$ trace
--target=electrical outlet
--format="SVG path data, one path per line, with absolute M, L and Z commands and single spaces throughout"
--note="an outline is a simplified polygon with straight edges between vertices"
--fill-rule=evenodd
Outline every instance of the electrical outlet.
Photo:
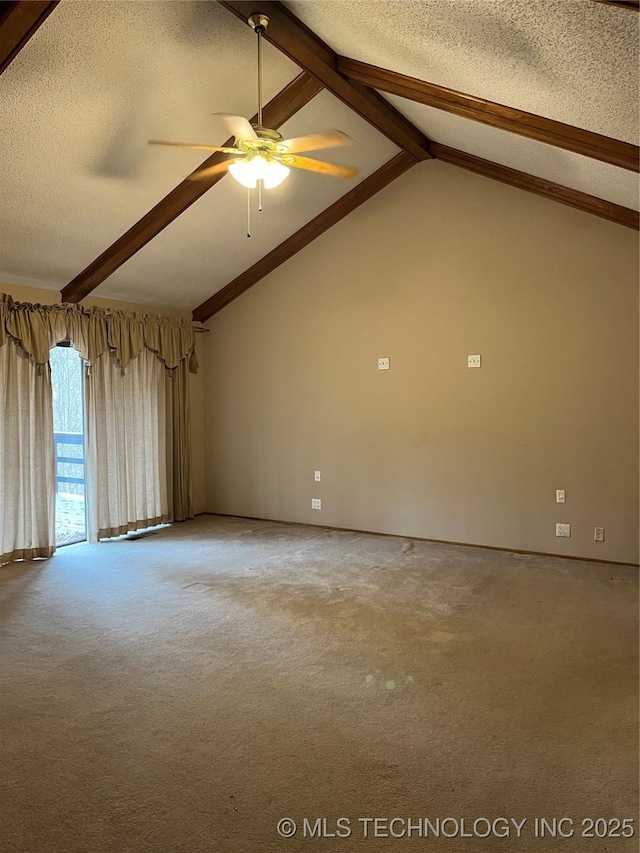
M 481 355 L 477 354 L 475 355 L 468 355 L 468 368 L 481 368 Z
M 321 482 L 321 472 L 316 470 L 314 473 L 314 481 L 317 482 Z
M 605 542 L 605 531 L 604 527 L 595 527 L 594 532 L 594 541 L 599 542 Z
M 565 503 L 565 490 L 561 489 L 557 489 L 559 490 L 556 490 L 556 502 L 559 503 Z
M 378 358 L 378 370 L 390 370 L 390 359 L 387 357 Z
M 571 525 L 563 523 L 556 523 L 556 537 L 562 537 L 571 538 Z
M 321 499 L 312 499 L 311 504 L 312 511 L 313 510 L 321 510 Z

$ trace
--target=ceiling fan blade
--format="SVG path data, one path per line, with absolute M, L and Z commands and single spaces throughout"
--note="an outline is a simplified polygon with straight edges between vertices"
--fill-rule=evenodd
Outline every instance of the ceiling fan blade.
M 236 153 L 237 149 L 226 147 L 220 147 L 207 145 L 157 140 L 148 140 L 148 145 L 158 145 L 178 147 L 216 152 L 229 153 Z
M 228 158 L 222 162 L 207 168 L 195 171 L 187 177 L 190 180 L 199 180 L 208 179 L 224 172 L 228 169 L 230 165 L 241 160 L 243 158 Z
M 221 117 L 236 139 L 245 141 L 256 141 L 258 137 L 254 129 L 246 118 L 239 116 L 223 113 L 213 113 L 212 115 Z
M 359 174 L 359 170 L 353 167 L 340 165 L 305 157 L 293 156 L 291 165 L 295 167 L 331 176 L 341 177 L 346 179 L 354 177 Z
M 348 135 L 336 130 L 326 133 L 320 133 L 284 140 L 281 144 L 287 147 L 290 153 L 305 152 L 331 148 L 350 144 L 354 141 Z

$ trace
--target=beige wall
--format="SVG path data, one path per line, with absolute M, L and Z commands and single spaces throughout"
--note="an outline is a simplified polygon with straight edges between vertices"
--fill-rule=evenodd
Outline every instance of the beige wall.
M 416 167 L 212 319 L 204 356 L 207 505 L 209 511 L 315 523 L 503 547 L 634 562 L 638 561 L 638 233 L 439 162 Z M 571 523 L 572 539 L 555 538 L 555 522 Z M 467 369 L 467 354 L 482 354 L 482 369 Z M 595 525 L 606 527 L 606 542 L 593 543 Z M 377 371 L 378 356 L 390 356 L 391 371 Z M 555 504 L 555 489 L 566 489 L 566 505 Z M 322 497 L 322 511 L 310 510 L 311 497 Z M 322 484 L 313 484 L 314 469 L 322 470 Z
M 199 373 L 190 377 L 193 465 L 193 500 L 195 513 L 202 512 L 205 504 L 204 463 L 203 373 L 201 368 Z M 97 297 L 89 297 L 83 300 L 83 305 L 107 307 L 117 310 L 138 311 L 144 313 L 157 313 L 168 316 L 190 318 L 190 313 L 164 307 L 105 299 Z M 61 302 L 59 291 L 0 282 L 0 293 L 7 293 L 17 300 L 45 304 L 53 304 Z M 197 336 L 197 352 L 200 363 L 202 364 L 201 336 Z

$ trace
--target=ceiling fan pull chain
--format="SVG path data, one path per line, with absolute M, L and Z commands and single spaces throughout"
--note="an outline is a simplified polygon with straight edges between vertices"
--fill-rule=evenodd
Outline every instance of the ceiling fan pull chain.
M 251 209 L 251 192 L 250 188 L 247 188 L 247 238 L 251 238 L 251 219 L 250 215 Z
M 258 212 L 262 212 L 263 208 L 262 199 L 263 179 L 258 179 L 257 183 L 258 189 Z

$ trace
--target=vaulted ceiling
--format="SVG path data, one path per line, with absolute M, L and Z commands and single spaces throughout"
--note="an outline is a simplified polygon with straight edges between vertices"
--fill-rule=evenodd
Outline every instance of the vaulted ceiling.
M 193 309 L 200 320 L 206 318 L 410 166 L 428 170 L 431 155 L 638 228 L 638 11 L 592 0 L 401 0 L 291 0 L 287 3 L 149 2 L 72 2 L 0 4 L 0 134 L 0 280 L 63 290 L 66 298 L 77 299 L 94 290 L 100 296 Z M 252 116 L 256 107 L 255 36 L 241 18 L 261 7 L 275 18 L 266 35 L 278 46 L 264 45 L 265 100 L 272 101 L 270 117 L 286 138 L 339 127 L 355 140 L 353 147 L 322 152 L 322 159 L 356 165 L 361 174 L 352 182 L 296 171 L 281 187 L 265 195 L 265 211 L 254 214 L 251 240 L 246 237 L 246 192 L 229 176 L 205 186 L 183 180 L 206 159 L 204 152 L 146 146 L 150 137 L 222 145 L 227 135 L 215 111 Z

